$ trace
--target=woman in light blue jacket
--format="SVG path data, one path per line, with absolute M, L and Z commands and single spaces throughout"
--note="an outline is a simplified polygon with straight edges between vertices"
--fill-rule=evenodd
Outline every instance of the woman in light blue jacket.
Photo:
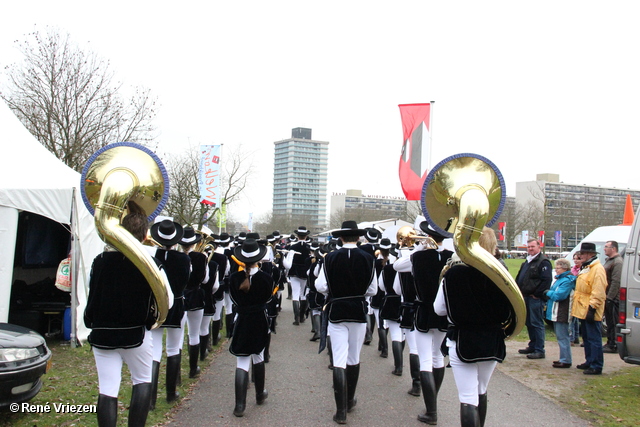
M 548 299 L 546 311 L 546 318 L 553 322 L 556 335 L 560 351 L 560 357 L 558 361 L 554 361 L 552 366 L 555 368 L 570 368 L 572 363 L 571 344 L 569 333 L 569 322 L 570 320 L 572 295 L 575 288 L 576 277 L 571 274 L 571 265 L 567 259 L 562 258 L 555 261 L 556 279 L 549 290 L 545 291 L 545 294 Z

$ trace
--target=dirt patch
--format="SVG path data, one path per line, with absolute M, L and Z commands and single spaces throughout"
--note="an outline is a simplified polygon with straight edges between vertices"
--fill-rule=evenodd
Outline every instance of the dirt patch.
M 507 355 L 504 362 L 498 365 L 498 370 L 515 379 L 530 388 L 551 399 L 556 400 L 571 394 L 570 392 L 584 386 L 589 377 L 584 375 L 582 371 L 575 367 L 585 361 L 584 348 L 577 346 L 572 346 L 572 367 L 565 369 L 552 368 L 552 362 L 559 359 L 559 350 L 556 342 L 546 342 L 545 348 L 546 352 L 546 359 L 529 360 L 525 355 L 518 353 L 518 349 L 526 348 L 526 342 L 506 341 Z M 616 354 L 605 353 L 603 375 L 608 375 L 631 365 L 627 364 Z

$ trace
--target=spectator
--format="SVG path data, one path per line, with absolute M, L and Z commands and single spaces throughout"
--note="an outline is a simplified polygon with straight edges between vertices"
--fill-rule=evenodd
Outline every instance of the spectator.
M 571 343 L 576 345 L 580 344 L 579 339 L 580 334 L 579 329 L 579 321 L 580 320 L 571 315 L 570 332 L 570 337 Z M 576 251 L 573 256 L 574 265 L 571 269 L 571 274 L 577 277 L 581 268 L 582 262 L 581 256 L 579 251 Z
M 619 294 L 623 260 L 618 251 L 618 241 L 607 241 L 604 246 L 604 252 L 607 257 L 604 267 L 606 273 L 607 283 L 605 310 L 605 318 L 607 326 L 607 342 L 603 348 L 603 352 L 608 353 L 617 353 L 616 337 L 615 326 L 618 320 L 619 306 Z
M 553 322 L 554 328 L 558 343 L 560 352 L 560 356 L 558 361 L 554 361 L 552 365 L 555 368 L 570 368 L 572 363 L 571 344 L 569 333 L 570 307 L 571 298 L 575 287 L 576 276 L 571 274 L 569 261 L 563 258 L 556 261 L 555 264 L 556 279 L 549 290 L 544 292 L 548 299 L 546 313 L 546 318 Z
M 549 289 L 552 281 L 552 269 L 551 264 L 545 255 L 541 253 L 540 242 L 536 239 L 529 239 L 527 243 L 527 249 L 528 255 L 525 262 L 522 264 L 517 276 L 516 281 L 524 297 L 527 310 L 526 322 L 529 338 L 529 342 L 527 348 L 518 350 L 520 354 L 526 354 L 528 359 L 541 359 L 545 358 L 545 350 L 544 297 L 544 291 Z

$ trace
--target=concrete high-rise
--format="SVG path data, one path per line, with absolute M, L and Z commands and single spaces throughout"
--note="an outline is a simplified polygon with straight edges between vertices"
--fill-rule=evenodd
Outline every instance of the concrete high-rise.
M 298 225 L 305 225 L 308 229 L 318 231 L 323 230 L 326 226 L 327 178 L 328 146 L 330 142 L 312 140 L 312 130 L 307 128 L 293 128 L 291 138 L 274 142 L 275 148 L 273 202 L 273 215 L 286 215 L 303 222 Z

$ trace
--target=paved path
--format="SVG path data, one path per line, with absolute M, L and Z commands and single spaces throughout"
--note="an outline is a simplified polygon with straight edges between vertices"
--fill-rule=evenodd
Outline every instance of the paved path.
M 225 344 L 223 350 L 204 371 L 192 394 L 186 398 L 168 425 L 173 427 L 215 425 L 250 426 L 310 426 L 337 425 L 331 420 L 335 410 L 332 386 L 332 371 L 327 368 L 329 360 L 327 353 L 317 354 L 318 344 L 310 341 L 310 321 L 297 326 L 292 325 L 293 319 L 291 301 L 285 300 L 279 319 L 278 332 L 272 337 L 271 360 L 266 366 L 266 386 L 270 395 L 263 406 L 255 405 L 255 390 L 251 385 L 248 391 L 247 408 L 243 418 L 233 417 L 235 358 L 228 351 Z M 380 358 L 377 351 L 377 333 L 371 346 L 363 346 L 360 378 L 357 391 L 358 403 L 354 411 L 348 415 L 348 426 L 369 426 L 424 425 L 415 418 L 425 410 L 422 398 L 407 394 L 411 383 L 408 364 L 408 349 L 405 349 L 404 375 L 400 377 L 392 375 L 393 363 L 391 352 L 388 359 Z M 489 402 L 486 426 L 589 426 L 585 422 L 519 382 L 496 370 L 488 389 Z M 438 426 L 459 426 L 459 403 L 451 369 L 447 369 L 439 397 Z

